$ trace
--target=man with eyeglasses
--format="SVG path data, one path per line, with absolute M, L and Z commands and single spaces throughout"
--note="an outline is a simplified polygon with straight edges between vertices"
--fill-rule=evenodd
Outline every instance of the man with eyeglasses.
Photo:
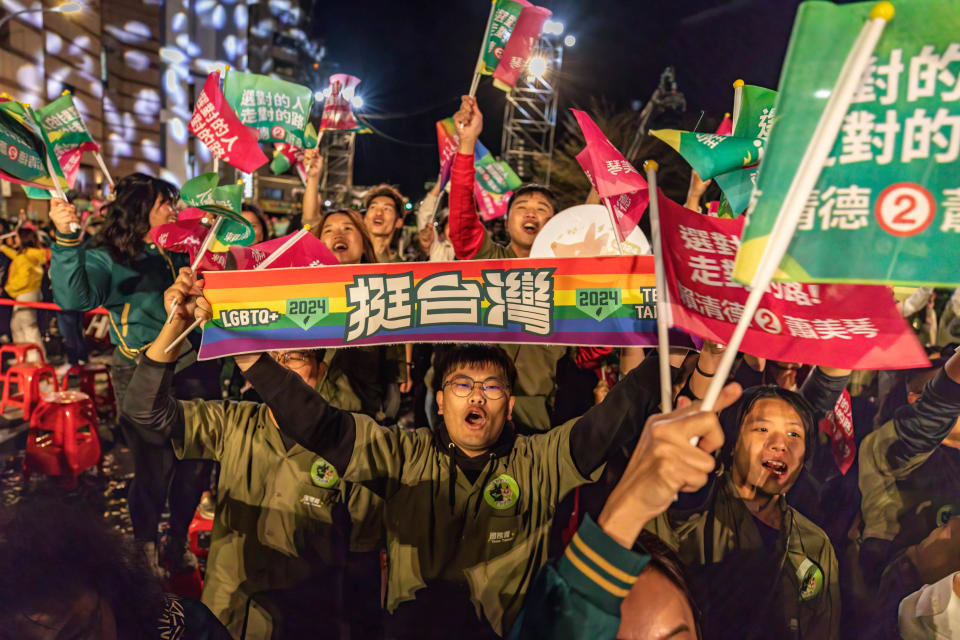
M 356 483 L 383 499 L 387 555 L 385 601 L 387 638 L 455 637 L 461 640 L 498 638 L 509 630 L 520 611 L 529 583 L 547 558 L 548 534 L 558 501 L 575 487 L 597 479 L 608 454 L 636 438 L 648 416 L 656 413 L 656 365 L 641 364 L 609 392 L 605 400 L 582 416 L 544 434 L 518 435 L 510 419 L 516 402 L 512 394 L 516 371 L 513 360 L 497 345 L 450 345 L 437 356 L 435 392 L 442 423 L 434 432 L 427 428 L 409 430 L 381 426 L 367 416 L 334 408 L 303 378 L 264 353 L 235 356 L 238 366 L 270 408 L 282 433 L 323 458 L 344 481 Z M 170 342 L 191 316 L 210 318 L 210 307 L 186 272 L 167 296 L 180 300 L 178 321 L 163 330 L 148 355 L 152 360 Z M 143 368 L 159 366 L 145 361 Z
M 201 601 L 221 620 L 235 638 L 304 637 L 347 637 L 344 582 L 347 563 L 373 555 L 374 561 L 367 571 L 376 574 L 382 533 L 382 501 L 371 492 L 346 480 L 328 460 L 302 447 L 278 429 L 274 413 L 263 403 L 173 399 L 171 385 L 178 348 L 164 354 L 164 350 L 193 318 L 192 306 L 189 312 L 179 310 L 142 356 L 124 399 L 123 413 L 147 439 L 160 446 L 170 442 L 180 459 L 212 459 L 221 462 L 216 511 Z M 315 351 L 281 351 L 268 354 L 277 368 L 315 389 L 325 377 L 327 365 Z M 373 611 L 369 624 L 376 628 L 379 585 L 374 581 L 373 589 L 358 593 L 356 588 L 349 591 L 351 609 Z M 189 267 L 164 294 L 165 307 L 196 292 Z M 316 621 L 324 620 L 325 632 L 319 632 Z

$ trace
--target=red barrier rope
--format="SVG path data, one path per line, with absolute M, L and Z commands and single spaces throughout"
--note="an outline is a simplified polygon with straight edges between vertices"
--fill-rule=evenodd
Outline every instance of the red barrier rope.
M 31 302 L 21 301 L 5 298 L 0 298 L 0 305 L 13 306 L 18 306 L 57 311 L 63 311 L 62 307 L 54 303 L 44 302 Z M 86 312 L 86 314 L 97 315 L 106 315 L 110 313 L 103 306 Z

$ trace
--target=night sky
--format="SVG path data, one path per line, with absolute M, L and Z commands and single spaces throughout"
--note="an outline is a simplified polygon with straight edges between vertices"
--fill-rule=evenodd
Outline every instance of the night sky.
M 635 99 L 645 102 L 658 83 L 661 70 L 668 64 L 675 65 L 679 89 L 686 94 L 689 113 L 699 116 L 701 109 L 718 118 L 732 108 L 732 81 L 741 77 L 748 83 L 775 88 L 798 2 L 794 0 L 591 0 L 543 0 L 535 3 L 548 7 L 578 42 L 565 50 L 560 89 L 560 112 L 572 106 L 589 107 L 591 96 L 627 110 Z M 354 181 L 361 186 L 383 182 L 398 184 L 408 197 L 421 198 L 424 182 L 434 179 L 438 168 L 434 122 L 455 112 L 461 94 L 468 90 L 489 8 L 487 0 L 460 0 L 421 2 L 366 0 L 358 2 L 322 2 L 312 30 L 326 40 L 327 60 L 339 63 L 339 69 L 362 79 L 358 91 L 366 103 L 361 113 L 371 116 L 370 124 L 398 141 L 374 135 L 358 136 Z M 482 141 L 497 155 L 505 97 L 485 77 L 477 94 L 486 119 Z

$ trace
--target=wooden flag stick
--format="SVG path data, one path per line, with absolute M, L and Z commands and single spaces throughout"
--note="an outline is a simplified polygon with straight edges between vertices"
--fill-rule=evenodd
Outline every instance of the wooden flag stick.
M 672 380 L 670 371 L 668 330 L 672 323 L 669 307 L 669 302 L 664 265 L 663 247 L 661 239 L 657 182 L 658 164 L 653 160 L 648 160 L 643 164 L 651 195 L 649 208 L 650 212 L 651 231 L 655 263 L 655 280 L 657 297 L 656 302 L 658 346 L 661 400 L 661 413 L 672 412 Z
M 214 156 L 213 161 L 213 167 L 212 171 L 215 173 L 219 174 L 219 158 Z
M 613 232 L 616 243 L 618 254 L 622 256 L 624 253 L 620 237 L 620 232 L 609 198 L 602 198 L 603 202 L 606 208 L 613 228 Z
M 837 81 L 785 196 L 777 219 L 750 284 L 751 290 L 741 315 L 703 400 L 702 411 L 712 411 L 727 378 L 745 333 L 788 248 L 808 197 L 820 175 L 823 165 L 829 155 L 845 116 L 878 41 L 887 23 L 894 15 L 894 5 L 884 1 L 876 4 L 847 56 Z
M 483 35 L 483 37 L 469 93 L 470 97 L 475 97 L 481 77 L 481 70 L 483 62 L 484 49 L 486 45 L 496 8 L 496 2 L 491 2 L 491 8 Z
M 265 259 L 265 260 L 255 267 L 255 270 L 259 270 L 264 269 L 271 264 L 305 235 L 310 232 L 310 224 L 305 224 L 300 230 L 295 233 Z
M 202 320 L 198 318 L 182 333 L 164 349 L 164 354 L 168 353 L 176 347 L 195 329 L 202 323 Z

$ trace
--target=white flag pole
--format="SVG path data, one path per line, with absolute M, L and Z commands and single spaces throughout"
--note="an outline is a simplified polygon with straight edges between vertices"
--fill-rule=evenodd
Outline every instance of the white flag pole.
M 253 269 L 258 270 L 264 269 L 270 265 L 304 236 L 310 231 L 310 224 L 305 224 L 300 230 L 295 233 L 273 252 L 262 262 Z
M 482 41 L 469 93 L 470 98 L 475 96 L 481 77 L 480 71 L 482 67 L 484 51 L 487 41 L 494 16 L 496 7 L 496 2 L 492 0 L 490 11 L 484 32 Z
M 213 241 L 221 225 L 223 220 L 222 216 L 217 216 L 213 224 L 210 228 L 191 266 L 191 269 L 195 276 L 198 267 L 203 256 L 209 248 Z
M 191 325 L 172 342 L 164 349 L 164 354 L 168 353 L 176 347 L 195 329 L 202 323 L 202 319 L 196 319 Z
M 894 7 L 890 2 L 882 1 L 874 6 L 856 41 L 848 54 L 840 74 L 792 181 L 750 285 L 751 290 L 742 313 L 704 398 L 701 406 L 704 411 L 712 411 L 728 376 L 744 335 L 758 308 L 760 301 L 776 272 L 793 236 L 805 203 L 816 182 L 833 146 L 845 116 L 878 41 L 888 21 L 894 17 Z
M 108 185 L 109 185 L 110 193 L 114 195 L 115 187 L 115 183 L 110 172 L 105 163 L 101 154 L 95 151 L 93 154 L 96 161 L 101 170 Z
M 213 166 L 212 170 L 213 172 L 218 174 L 219 176 L 219 158 L 214 156 L 213 161 Z
M 670 372 L 668 328 L 672 325 L 664 264 L 663 248 L 660 229 L 659 206 L 657 184 L 657 176 L 658 164 L 653 160 L 648 160 L 643 164 L 651 195 L 649 208 L 650 212 L 651 231 L 655 261 L 656 301 L 658 346 L 661 399 L 661 412 L 666 413 L 672 411 L 672 381 Z
M 614 236 L 616 243 L 618 254 L 622 256 L 624 253 L 620 237 L 620 232 L 609 198 L 602 198 L 603 201 L 608 213 L 613 229 Z

